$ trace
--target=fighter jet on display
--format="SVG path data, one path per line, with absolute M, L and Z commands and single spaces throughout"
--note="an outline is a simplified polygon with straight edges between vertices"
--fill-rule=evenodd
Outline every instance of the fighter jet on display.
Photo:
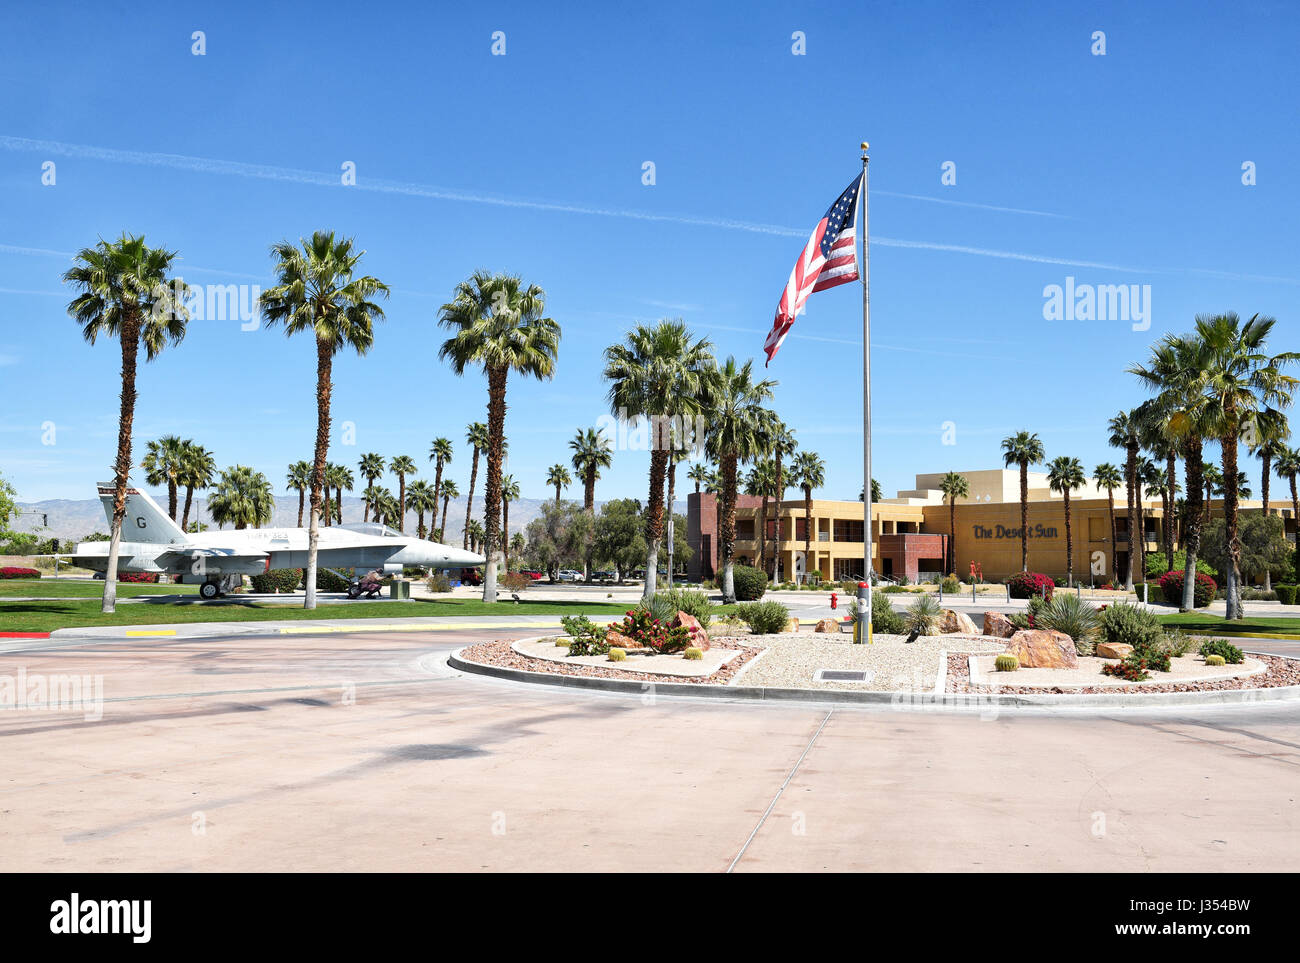
M 162 573 L 183 576 L 186 583 L 200 583 L 199 596 L 211 600 L 222 593 L 222 578 L 234 575 L 252 575 L 280 569 L 306 568 L 308 551 L 308 530 L 301 528 L 276 528 L 186 533 L 143 491 L 128 487 L 118 562 L 120 572 Z M 318 565 L 323 568 L 381 569 L 384 573 L 399 574 L 406 565 L 453 569 L 482 566 L 486 561 L 482 556 L 446 545 L 408 536 L 380 523 L 355 523 L 319 529 Z M 103 573 L 107 568 L 109 542 L 80 542 L 70 557 L 76 565 Z M 97 489 L 111 526 L 114 489 L 112 483 L 101 483 Z

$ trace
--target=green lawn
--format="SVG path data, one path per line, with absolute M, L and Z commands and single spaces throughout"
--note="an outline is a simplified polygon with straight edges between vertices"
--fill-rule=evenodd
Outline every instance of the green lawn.
M 1286 635 L 1300 638 L 1300 617 L 1253 617 L 1229 622 L 1220 617 L 1201 613 L 1189 612 L 1164 615 L 1159 617 L 1163 624 L 1177 627 L 1191 634 L 1210 634 L 1228 636 L 1271 635 Z
M 0 580 L 0 598 L 26 597 L 49 598 L 102 598 L 104 582 L 100 581 L 43 578 L 39 579 L 26 579 Z M 193 595 L 197 593 L 198 584 L 167 584 L 119 582 L 117 588 L 119 598 L 159 595 Z
M 485 603 L 476 599 L 452 599 L 397 601 L 358 601 L 320 604 L 316 610 L 308 611 L 296 604 L 271 604 L 230 599 L 214 603 L 205 603 L 196 600 L 150 602 L 120 606 L 113 615 L 100 614 L 98 601 L 0 602 L 0 632 L 44 632 L 73 627 L 235 621 L 299 621 L 320 619 L 375 618 L 383 619 L 497 615 L 552 615 L 556 617 L 579 612 L 595 615 L 622 615 L 628 605 L 607 602 L 539 601 Z

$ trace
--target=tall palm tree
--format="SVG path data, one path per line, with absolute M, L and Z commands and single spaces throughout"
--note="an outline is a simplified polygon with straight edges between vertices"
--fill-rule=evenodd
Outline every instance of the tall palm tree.
M 676 474 L 677 466 L 691 456 L 691 450 L 683 445 L 679 434 L 675 431 L 673 445 L 670 449 L 668 455 L 665 507 L 666 516 L 670 521 L 664 540 L 667 552 L 672 563 L 672 544 L 676 533 L 671 523 L 674 513 Z M 667 566 L 667 588 L 673 589 L 673 564 Z
M 355 485 L 355 478 L 351 470 L 345 465 L 338 465 L 328 464 L 327 469 L 327 476 L 330 484 L 335 490 L 336 495 L 334 510 L 337 522 L 341 525 L 343 523 L 342 504 L 343 491 L 352 491 Z
M 1071 499 L 1072 492 L 1086 485 L 1086 478 L 1079 459 L 1068 456 L 1058 456 L 1048 464 L 1048 479 L 1049 489 L 1063 495 L 1066 536 L 1067 570 L 1067 584 L 1073 588 L 1073 555 Z
M 377 453 L 362 454 L 359 464 L 359 472 L 366 482 L 366 491 L 374 487 L 377 481 L 385 472 L 386 462 L 383 456 Z M 371 500 L 365 499 L 363 506 L 363 521 L 368 521 L 371 504 Z M 301 528 L 301 519 L 299 525 Z
M 381 488 L 375 500 L 375 520 L 393 529 L 400 512 L 400 507 L 398 501 L 387 488 Z
M 379 521 L 377 506 L 379 498 L 386 490 L 380 486 L 371 484 L 367 486 L 362 492 L 363 504 L 365 507 L 367 520 Z
M 83 337 L 93 345 L 100 335 L 119 338 L 121 353 L 121 383 L 117 453 L 114 465 L 114 493 L 110 543 L 101 610 L 105 614 L 115 611 L 117 572 L 128 482 L 132 464 L 132 427 L 137 396 L 135 383 L 139 349 L 143 343 L 147 361 L 153 361 L 168 343 L 177 344 L 184 338 L 188 317 L 183 303 L 190 290 L 181 279 L 170 276 L 177 252 L 146 246 L 143 236 L 122 235 L 117 241 L 99 241 L 95 247 L 81 249 L 61 279 L 79 292 L 67 306 L 68 313 L 80 326 Z
M 774 494 L 775 483 L 774 464 L 769 458 L 762 458 L 754 463 L 745 479 L 744 486 L 744 494 L 761 498 L 760 509 L 755 518 L 755 537 L 757 544 L 758 567 L 767 571 L 766 536 L 769 498 Z M 766 438 L 759 442 L 766 448 Z
M 432 490 L 436 493 L 441 490 L 444 467 L 453 460 L 454 448 L 452 441 L 444 437 L 437 437 L 431 444 L 429 455 L 429 460 L 435 462 L 435 476 Z
M 1265 353 L 1266 341 L 1276 321 L 1257 314 L 1243 324 L 1235 312 L 1221 315 L 1201 315 L 1196 318 L 1195 335 L 1205 346 L 1207 357 L 1206 379 L 1207 415 L 1211 434 L 1220 441 L 1224 492 L 1225 532 L 1228 550 L 1226 619 L 1240 619 L 1242 615 L 1240 592 L 1240 567 L 1241 549 L 1238 531 L 1238 446 L 1243 433 L 1256 424 L 1259 414 L 1270 409 L 1278 410 L 1289 405 L 1298 380 L 1282 372 L 1283 368 L 1300 359 L 1300 354 L 1288 352 L 1270 356 Z
M 466 524 L 471 519 L 473 498 L 478 470 L 480 454 L 488 449 L 488 431 L 486 423 L 480 422 L 474 422 L 467 426 L 466 441 L 472 448 L 472 463 L 471 476 L 468 491 L 466 513 Z M 463 547 L 470 547 L 468 529 L 463 534 L 464 543 Z
M 440 537 L 439 541 L 446 542 L 447 511 L 450 500 L 459 497 L 458 487 L 452 479 L 444 479 L 440 487 L 440 491 L 442 499 L 442 506 L 441 523 L 438 527 Z
M 186 491 L 180 524 L 183 530 L 188 530 L 190 512 L 193 504 L 193 496 L 196 489 L 207 489 L 213 482 L 216 471 L 216 464 L 213 455 L 205 448 L 193 442 L 187 441 L 182 452 L 181 467 L 178 476 L 178 482 Z
M 956 574 L 957 558 L 955 547 L 955 503 L 958 498 L 968 498 L 970 494 L 969 480 L 963 475 L 949 470 L 940 482 L 939 489 L 948 500 L 950 512 L 949 552 L 948 571 Z
M 406 492 L 408 507 L 417 513 L 417 538 L 424 539 L 428 535 L 424 521 L 426 513 L 432 512 L 435 525 L 437 518 L 438 497 L 433 488 L 424 479 L 417 479 L 411 483 Z
M 481 523 L 476 520 L 469 520 L 466 525 L 466 533 L 470 550 L 478 553 L 480 548 L 483 544 L 486 533 Z
M 687 472 L 687 478 L 694 482 L 696 495 L 701 494 L 701 486 L 708 481 L 711 471 L 707 464 L 700 462 L 696 462 L 691 465 Z
M 355 275 L 364 252 L 355 249 L 353 239 L 338 238 L 333 232 L 316 231 L 309 240 L 300 240 L 301 248 L 285 240 L 271 247 L 278 283 L 260 295 L 259 302 L 267 327 L 282 325 L 289 336 L 309 331 L 315 340 L 317 421 L 311 486 L 307 569 L 304 580 L 306 589 L 304 607 L 315 610 L 321 500 L 329 446 L 333 356 L 348 347 L 363 356 L 373 344 L 375 322 L 383 320 L 383 312 L 373 299 L 387 297 L 390 289 L 371 275 Z
M 572 483 L 572 478 L 566 466 L 559 464 L 549 467 L 546 479 L 546 484 L 555 488 L 555 504 L 558 508 L 561 498 L 562 489 Z
M 1254 430 L 1248 444 L 1249 450 L 1261 460 L 1261 488 L 1262 514 L 1268 517 L 1270 509 L 1270 485 L 1276 459 L 1287 450 L 1285 443 L 1291 434 L 1287 418 L 1282 412 L 1271 409 L 1266 409 L 1258 413 Z M 1271 590 L 1271 570 L 1264 568 L 1264 587 L 1266 591 Z
M 274 498 L 271 484 L 264 474 L 246 466 L 236 465 L 222 472 L 213 493 L 208 500 L 208 509 L 213 519 L 220 526 L 228 523 L 233 524 L 236 530 L 244 530 L 250 526 L 257 527 L 271 520 L 274 507 Z
M 1126 451 L 1125 482 L 1127 498 L 1128 538 L 1127 567 L 1125 578 L 1125 591 L 1134 591 L 1134 571 L 1142 572 L 1145 581 L 1144 569 L 1138 567 L 1144 545 L 1144 533 L 1139 531 L 1138 504 L 1138 459 L 1140 448 L 1139 426 L 1138 419 L 1132 411 L 1121 411 L 1109 420 L 1108 425 L 1110 446 Z
M 175 435 L 166 435 L 155 441 L 147 441 L 147 453 L 141 464 L 147 483 L 153 486 L 166 485 L 168 493 L 168 514 L 173 521 L 177 521 L 178 501 L 178 477 L 181 472 L 186 445 L 193 445 L 192 441 L 184 440 Z
M 453 333 L 440 348 L 440 357 L 448 361 L 457 375 L 462 375 L 467 367 L 480 365 L 488 381 L 488 461 L 485 487 L 486 573 L 483 584 L 483 600 L 489 602 L 496 600 L 497 586 L 498 517 L 501 505 L 501 475 L 508 375 L 512 372 L 546 381 L 553 376 L 561 334 L 559 324 L 545 315 L 545 292 L 537 285 L 525 286 L 518 277 L 478 272 L 456 286 L 452 300 L 440 308 L 439 323 Z
M 298 508 L 297 527 L 302 528 L 306 493 L 310 486 L 310 479 L 312 468 L 311 463 L 305 460 L 301 460 L 290 465 L 286 476 L 287 490 L 298 492 Z
M 664 320 L 652 326 L 641 324 L 627 334 L 624 342 L 606 347 L 604 377 L 610 384 L 608 399 L 615 416 L 649 419 L 651 430 L 651 455 L 645 538 L 647 545 L 646 575 L 643 599 L 652 599 L 656 591 L 659 546 L 665 532 L 664 491 L 670 450 L 674 444 L 671 422 L 693 417 L 700 411 L 704 369 L 714 361 L 709 340 L 695 337 L 681 320 Z
M 872 500 L 873 504 L 879 503 L 883 497 L 883 491 L 877 479 L 871 479 L 871 486 Z M 860 490 L 859 497 L 859 502 L 864 501 L 864 490 Z
M 333 486 L 334 477 L 337 471 L 337 466 L 331 462 L 327 462 L 322 480 L 323 486 L 323 493 L 321 511 L 325 527 L 332 526 L 333 516 L 332 499 L 331 494 Z
M 1030 465 L 1042 462 L 1045 457 L 1043 444 L 1037 435 L 1026 431 L 1021 431 L 1004 439 L 1001 444 L 1005 466 L 1018 465 L 1020 473 L 1022 571 L 1027 571 L 1028 543 L 1028 471 Z
M 825 464 L 816 452 L 803 451 L 798 454 L 792 467 L 793 483 L 803 490 L 805 514 L 805 575 L 811 570 L 812 560 L 811 549 L 812 521 L 811 512 L 812 492 L 824 486 L 825 482 Z
M 1209 523 L 1212 509 L 1212 497 L 1217 494 L 1221 496 L 1223 492 L 1223 476 L 1220 467 L 1212 462 L 1204 465 L 1202 472 L 1202 484 L 1205 495 L 1205 504 L 1203 514 L 1204 523 Z
M 594 489 L 596 481 L 600 479 L 600 469 L 611 467 L 613 458 L 611 442 L 604 435 L 603 430 L 590 428 L 578 430 L 568 445 L 572 452 L 571 463 L 583 483 L 584 493 L 584 513 L 594 518 Z M 583 573 L 584 581 L 590 582 L 591 559 L 589 550 L 583 558 Z
M 1280 478 L 1288 479 L 1292 503 L 1293 519 L 1300 521 L 1300 493 L 1297 488 L 1297 478 L 1300 474 L 1300 449 L 1287 448 L 1276 457 L 1275 469 Z M 1297 558 L 1300 559 L 1300 528 L 1298 528 L 1296 540 L 1297 544 Z M 1292 576 L 1300 575 L 1300 564 L 1296 564 Z
M 719 540 L 723 570 L 722 592 L 724 601 L 729 604 L 735 601 L 733 563 L 738 462 L 751 460 L 759 455 L 764 434 L 769 431 L 771 414 L 763 405 L 771 399 L 776 382 L 772 380 L 754 381 L 752 359 L 739 366 L 733 356 L 728 358 L 722 365 L 706 374 L 707 422 L 709 426 L 707 446 L 710 455 L 719 461 L 721 480 L 721 518 Z
M 394 456 L 390 461 L 389 470 L 399 478 L 399 513 L 397 529 L 404 533 L 404 523 L 406 508 L 406 475 L 411 474 L 416 474 L 418 470 L 415 461 L 408 456 Z
M 774 521 L 774 550 L 773 577 L 775 581 L 780 581 L 780 559 L 782 534 L 781 527 L 781 503 L 784 498 L 784 493 L 789 484 L 783 472 L 783 458 L 793 456 L 798 447 L 794 431 L 774 416 L 769 442 L 774 464 L 773 469 Z
M 502 476 L 501 483 L 502 525 L 502 540 L 505 571 L 509 572 L 509 528 L 508 523 L 510 502 L 520 498 L 520 488 L 513 475 L 507 474 Z
M 1115 517 L 1114 490 L 1123 484 L 1120 471 L 1115 465 L 1107 462 L 1099 464 L 1094 470 L 1094 480 L 1097 487 L 1106 490 L 1107 495 L 1111 550 L 1110 570 L 1112 579 L 1116 576 L 1114 556 L 1117 536 Z

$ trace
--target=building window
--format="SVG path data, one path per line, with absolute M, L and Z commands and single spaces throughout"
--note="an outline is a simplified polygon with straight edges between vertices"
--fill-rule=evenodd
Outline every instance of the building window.
M 835 519 L 834 524 L 834 541 L 864 542 L 864 526 L 862 520 L 845 520 Z

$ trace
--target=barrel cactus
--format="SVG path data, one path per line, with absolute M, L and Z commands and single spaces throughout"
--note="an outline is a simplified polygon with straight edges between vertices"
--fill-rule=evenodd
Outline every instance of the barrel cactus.
M 1005 672 L 1016 671 L 1020 666 L 1019 659 L 1014 655 L 1009 653 L 1005 653 L 997 656 L 995 660 L 995 669 L 999 672 Z
M 1225 658 L 1221 655 L 1213 654 L 1206 657 L 1205 662 L 1206 666 L 1221 666 L 1225 665 Z
M 684 650 L 684 658 L 688 660 L 701 660 L 703 655 L 702 649 L 695 647 L 689 647 Z
M 620 648 L 611 648 L 608 653 L 608 660 L 612 662 L 621 662 L 626 660 L 627 654 L 625 650 Z

